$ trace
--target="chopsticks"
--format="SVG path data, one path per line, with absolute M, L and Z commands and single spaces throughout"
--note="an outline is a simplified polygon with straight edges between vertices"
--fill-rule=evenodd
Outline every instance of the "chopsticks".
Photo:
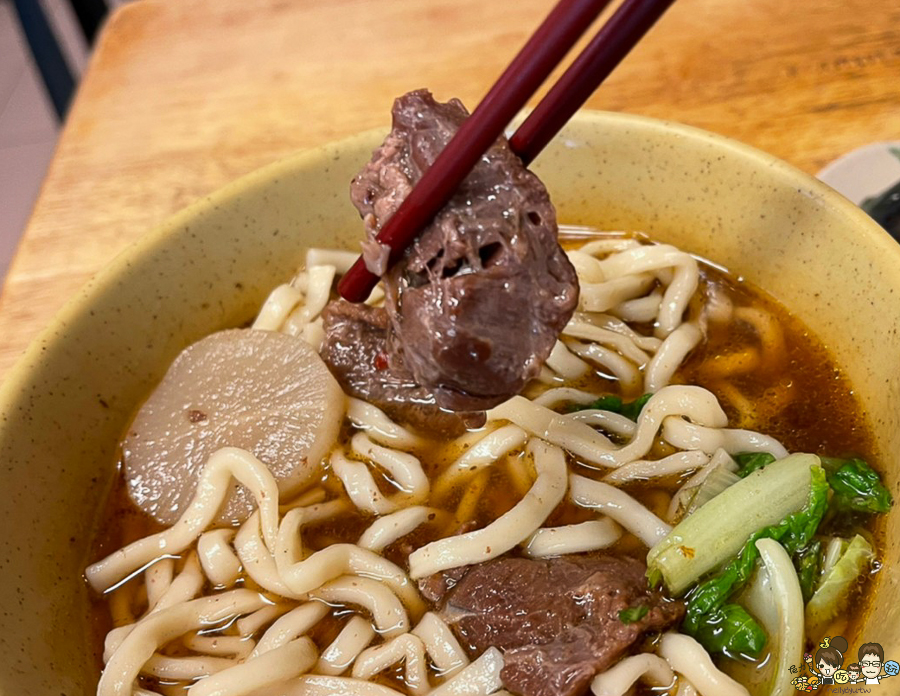
M 530 114 L 509 140 L 510 146 L 527 167 L 540 152 L 568 121 L 646 33 L 672 4 L 675 0 L 626 0 L 598 32 L 594 38 Z
M 486 150 L 496 141 L 512 118 L 525 104 L 610 0 L 561 0 L 542 23 L 395 212 L 381 228 L 375 239 L 390 248 L 389 267 L 401 258 L 405 250 L 450 198 Z M 626 0 L 509 141 L 510 145 L 527 166 L 670 5 L 675 0 Z M 380 278 L 367 269 L 361 256 L 338 283 L 338 293 L 349 301 L 360 302 L 366 299 Z

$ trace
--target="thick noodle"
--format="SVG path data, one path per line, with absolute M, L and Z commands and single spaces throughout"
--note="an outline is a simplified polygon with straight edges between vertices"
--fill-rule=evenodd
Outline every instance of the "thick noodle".
M 179 553 L 189 547 L 210 523 L 230 490 L 230 484 L 232 477 L 250 490 L 259 508 L 263 534 L 269 549 L 273 547 L 277 532 L 278 502 L 278 488 L 265 465 L 247 451 L 228 447 L 214 453 L 202 470 L 192 502 L 180 518 L 170 529 L 132 543 L 103 560 L 87 568 L 85 574 L 94 589 L 103 591 L 163 554 Z
M 132 685 L 144 664 L 152 657 L 156 650 L 167 642 L 187 632 L 218 623 L 227 619 L 254 611 L 265 605 L 266 600 L 259 594 L 250 590 L 239 589 L 182 603 L 154 614 L 141 621 L 125 639 L 109 660 L 102 674 L 98 687 L 98 696 L 130 696 Z
M 416 550 L 409 556 L 410 576 L 416 579 L 444 570 L 485 561 L 499 556 L 513 548 L 530 535 L 542 524 L 566 494 L 567 476 L 565 458 L 561 450 L 538 440 L 528 442 L 528 449 L 533 457 L 538 475 L 532 488 L 516 506 L 483 529 L 436 541 Z
M 376 632 L 369 621 L 359 616 L 353 616 L 341 630 L 338 635 L 329 646 L 324 649 L 315 670 L 321 674 L 337 676 L 346 672 L 359 656 L 363 652 L 376 636 Z
M 315 664 L 318 655 L 315 646 L 309 638 L 299 638 L 240 664 L 235 664 L 211 677 L 201 680 L 190 689 L 190 696 L 245 696 L 258 689 L 304 674 Z
M 659 657 L 648 653 L 627 657 L 592 680 L 591 689 L 595 696 L 624 696 L 638 680 L 644 681 L 656 688 L 664 687 L 669 688 L 675 683 L 675 674 L 666 661 Z
M 489 696 L 502 696 L 503 654 L 493 647 L 470 660 L 450 626 L 420 595 L 416 580 L 512 553 L 541 559 L 639 544 L 652 547 L 688 509 L 693 493 L 713 471 L 737 469 L 729 454 L 766 451 L 781 459 L 788 452 L 774 437 L 732 426 L 711 390 L 679 382 L 681 367 L 716 324 L 741 321 L 754 338 L 724 355 L 710 372 L 725 399 L 747 410 L 747 399 L 732 380 L 754 369 L 782 369 L 788 349 L 778 319 L 765 310 L 737 305 L 715 284 L 700 298 L 697 260 L 680 250 L 615 233 L 568 251 L 582 286 L 578 309 L 556 342 L 540 376 L 525 392 L 488 411 L 486 425 L 449 441 L 405 427 L 374 405 L 350 396 L 342 441 L 332 443 L 319 481 L 283 500 L 267 467 L 247 451 L 227 447 L 213 454 L 200 472 L 195 497 L 172 528 L 129 543 L 85 571 L 92 588 L 109 595 L 114 628 L 107 634 L 98 696 L 188 693 L 192 696 Z M 748 691 L 719 670 L 696 640 L 670 631 L 648 652 L 627 657 L 592 680 L 595 696 L 624 696 L 638 683 L 673 696 L 743 696 Z M 311 248 L 304 271 L 272 291 L 251 327 L 295 335 L 318 347 L 323 337 L 321 313 L 333 294 L 334 281 L 354 263 L 355 253 Z M 213 526 L 217 511 L 237 483 L 249 488 L 258 508 L 238 527 Z M 669 486 L 675 477 L 681 487 L 653 508 L 668 510 L 666 521 L 621 487 L 643 481 Z M 651 395 L 636 419 L 592 405 L 612 390 L 628 401 L 643 393 Z M 767 567 L 784 569 L 784 558 L 762 544 Z M 381 305 L 385 292 L 379 287 L 367 303 Z M 384 685 L 387 675 L 402 676 L 394 688 Z M 502 515 L 490 511 L 497 499 L 505 500 Z M 794 394 L 771 393 L 788 404 Z
M 659 653 L 669 664 L 674 671 L 685 676 L 702 696 L 749 696 L 748 690 L 717 668 L 704 648 L 694 639 L 686 635 L 670 632 L 664 634 L 660 642 Z

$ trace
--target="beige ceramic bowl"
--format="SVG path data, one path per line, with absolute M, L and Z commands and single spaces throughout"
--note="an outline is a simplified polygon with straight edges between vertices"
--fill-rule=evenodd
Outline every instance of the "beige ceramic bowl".
M 182 348 L 214 330 L 241 324 L 253 316 L 269 289 L 293 274 L 307 245 L 355 247 L 362 228 L 348 198 L 348 182 L 381 139 L 382 133 L 370 132 L 275 164 L 246 177 L 179 214 L 120 256 L 73 300 L 29 350 L 0 390 L 0 692 L 4 696 L 72 696 L 92 693 L 97 675 L 89 652 L 88 596 L 81 578 L 92 530 L 113 476 L 115 442 L 138 403 Z M 678 125 L 620 114 L 582 113 L 538 160 L 535 168 L 549 187 L 562 222 L 607 228 L 640 229 L 713 260 L 765 288 L 816 332 L 846 371 L 866 409 L 891 490 L 898 494 L 900 427 L 900 247 L 859 210 L 822 184 L 768 155 L 723 138 Z M 861 635 L 883 644 L 888 658 L 900 658 L 900 613 L 898 601 L 900 506 L 888 519 L 885 569 L 879 574 L 878 599 Z

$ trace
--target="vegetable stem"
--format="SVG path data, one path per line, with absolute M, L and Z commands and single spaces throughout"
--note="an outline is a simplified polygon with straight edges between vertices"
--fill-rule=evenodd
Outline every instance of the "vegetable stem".
M 749 580 L 755 568 L 759 552 L 756 542 L 763 539 L 779 540 L 789 556 L 810 543 L 827 508 L 829 489 L 824 471 L 818 464 L 810 467 L 810 484 L 807 504 L 800 510 L 789 515 L 778 525 L 764 527 L 753 534 L 736 557 L 717 575 L 703 582 L 691 593 L 683 628 L 688 634 L 702 636 L 708 623 L 717 619 L 718 614 L 726 600 Z M 741 637 L 748 632 L 743 622 L 739 627 L 741 632 L 733 631 L 737 643 L 742 646 Z M 717 645 L 707 645 L 708 649 L 715 649 Z
M 813 470 L 822 471 L 817 456 L 808 454 L 794 454 L 754 472 L 723 491 L 682 521 L 664 538 L 649 551 L 647 558 L 648 572 L 661 574 L 669 590 L 678 596 L 702 576 L 729 561 L 745 546 L 755 531 L 781 523 L 785 518 L 801 509 L 810 496 Z M 755 561 L 755 546 L 752 553 Z

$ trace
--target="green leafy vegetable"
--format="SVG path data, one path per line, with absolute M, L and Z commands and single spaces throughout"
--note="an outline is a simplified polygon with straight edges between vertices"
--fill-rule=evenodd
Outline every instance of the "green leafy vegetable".
M 649 613 L 649 607 L 645 605 L 642 606 L 632 607 L 618 612 L 619 620 L 626 625 L 638 622 Z
M 833 502 L 838 510 L 849 510 L 868 513 L 884 513 L 889 511 L 893 501 L 890 492 L 882 483 L 879 475 L 864 460 L 855 458 L 847 460 L 823 458 L 823 465 L 828 473 L 828 482 L 834 492 Z
M 821 541 L 815 540 L 796 552 L 793 558 L 804 602 L 808 602 L 812 595 L 822 566 L 823 555 Z
M 849 545 L 849 540 L 838 537 L 834 537 L 828 540 L 823 552 L 823 558 L 821 571 L 821 575 L 824 576 L 828 574 L 846 550 Z
M 745 584 L 753 572 L 759 553 L 755 545 L 758 539 L 770 538 L 780 542 L 789 554 L 793 554 L 809 544 L 827 508 L 829 488 L 824 470 L 819 466 L 812 466 L 808 501 L 802 509 L 789 515 L 779 524 L 765 527 L 752 534 L 735 559 L 728 563 L 721 572 L 698 585 L 690 595 L 685 619 L 682 627 L 686 633 L 694 636 L 710 650 L 716 650 L 716 645 L 706 645 L 701 638 L 704 628 L 732 594 Z
M 864 460 L 821 458 L 822 466 L 812 465 L 807 501 L 803 508 L 786 515 L 779 523 L 763 527 L 752 534 L 735 556 L 717 573 L 697 585 L 688 596 L 688 606 L 682 630 L 696 638 L 711 652 L 740 653 L 756 656 L 766 643 L 765 632 L 751 615 L 738 605 L 727 602 L 732 595 L 747 583 L 754 571 L 759 554 L 755 543 L 760 539 L 772 539 L 780 543 L 793 560 L 806 608 L 807 625 L 823 628 L 838 612 L 852 585 L 866 568 L 873 555 L 871 546 L 859 535 L 849 544 L 840 539 L 830 544 L 828 553 L 824 552 L 822 542 L 813 538 L 829 506 L 838 511 L 881 513 L 889 511 L 893 501 L 890 493 L 874 470 Z M 697 535 L 682 523 L 648 555 L 648 563 L 657 579 L 661 573 L 672 591 L 688 571 L 676 563 L 669 547 L 675 544 L 696 546 L 685 539 Z M 737 475 L 750 481 L 765 479 L 775 458 L 768 453 L 743 453 L 733 456 L 739 468 Z M 743 519 L 749 511 L 738 509 L 747 496 L 737 496 L 744 484 L 743 480 L 712 500 L 724 503 L 730 492 L 735 494 L 726 509 L 714 511 L 721 516 L 733 510 Z M 787 483 L 789 471 L 781 464 L 780 484 L 797 486 L 797 482 Z M 765 489 L 774 497 L 779 487 L 766 484 Z M 694 515 L 705 510 L 703 505 Z
M 719 466 L 709 473 L 702 483 L 698 486 L 685 511 L 685 515 L 691 514 L 728 488 L 740 480 L 738 475 L 724 466 Z
M 822 464 L 826 471 L 829 484 L 834 493 L 833 503 L 839 512 L 849 510 L 868 513 L 883 513 L 888 512 L 893 501 L 889 490 L 882 484 L 880 476 L 862 458 L 842 459 L 821 457 Z M 743 478 L 754 471 L 770 464 L 775 458 L 769 453 L 743 453 L 733 456 L 739 466 L 738 475 Z
M 776 458 L 771 454 L 764 452 L 750 452 L 733 455 L 739 467 L 737 474 L 742 478 L 757 470 L 762 468 L 774 461 Z
M 621 414 L 636 422 L 640 414 L 646 404 L 652 396 L 652 394 L 648 393 L 631 402 L 624 403 L 622 407 Z
M 722 606 L 702 617 L 696 628 L 694 635 L 701 644 L 709 651 L 729 654 L 734 656 L 742 654 L 757 658 L 767 643 L 766 633 L 752 616 L 740 605 L 729 603 Z
M 741 480 L 736 474 L 738 467 L 732 458 L 723 450 L 718 450 L 712 457 L 707 465 L 703 467 L 689 478 L 673 497 L 670 507 L 671 517 L 677 520 L 681 520 L 693 513 L 733 484 Z
M 575 405 L 570 408 L 570 412 L 591 409 L 596 409 L 614 412 L 623 415 L 636 422 L 643 408 L 652 395 L 648 393 L 631 402 L 624 402 L 620 397 L 612 395 L 604 396 L 589 404 L 585 405 Z
M 788 516 L 801 510 L 808 503 L 813 470 L 825 477 L 815 455 L 797 453 L 779 460 L 728 487 L 682 520 L 658 543 L 649 551 L 647 557 L 648 571 L 659 570 L 669 591 L 677 595 L 682 594 L 707 573 L 723 567 L 736 557 L 751 537 L 754 531 L 783 523 Z
M 827 625 L 842 609 L 852 587 L 859 577 L 868 570 L 870 562 L 874 557 L 874 552 L 870 544 L 861 535 L 856 535 L 847 546 L 836 562 L 823 576 L 812 597 L 806 605 L 805 617 L 807 629 L 811 635 L 820 635 Z
M 787 517 L 783 523 L 772 529 L 772 534 L 766 536 L 780 541 L 788 553 L 792 555 L 808 544 L 812 539 L 827 508 L 829 487 L 824 470 L 820 467 L 813 467 L 810 492 L 807 504 L 803 509 Z

